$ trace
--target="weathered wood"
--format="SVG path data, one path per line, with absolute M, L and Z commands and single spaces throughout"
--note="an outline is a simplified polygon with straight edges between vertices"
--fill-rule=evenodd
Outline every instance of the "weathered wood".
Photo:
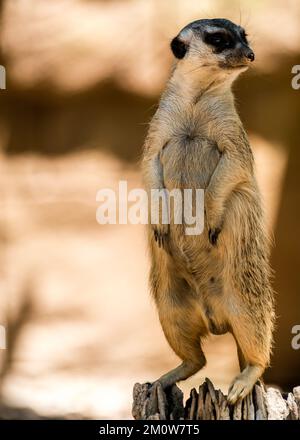
M 167 393 L 163 391 L 160 384 L 157 382 L 152 385 L 148 383 L 144 384 L 135 384 L 133 391 L 133 401 L 132 414 L 135 419 L 152 420 L 176 420 L 184 418 L 183 394 L 179 388 L 175 385 L 169 389 Z
M 260 385 L 256 384 L 254 387 L 252 394 L 253 394 L 255 405 L 255 419 L 258 420 L 266 420 L 268 417 L 265 400 L 265 392 L 263 387 L 260 383 Z
M 135 384 L 133 392 L 133 403 L 132 414 L 135 419 L 152 420 L 236 420 L 296 420 L 300 419 L 300 387 L 293 388 L 293 391 L 283 396 L 279 390 L 271 387 L 265 389 L 264 385 L 260 382 L 255 385 L 251 393 L 242 401 L 237 402 L 234 406 L 230 406 L 227 401 L 227 397 L 223 394 L 221 390 L 216 390 L 209 379 L 205 379 L 205 382 L 200 386 L 198 391 L 194 388 L 190 391 L 190 396 L 184 405 L 182 391 L 175 385 L 164 392 L 159 382 L 142 384 Z
M 298 411 L 299 419 L 300 417 L 300 386 L 293 388 L 293 394 L 295 398 L 296 404 L 297 402 Z

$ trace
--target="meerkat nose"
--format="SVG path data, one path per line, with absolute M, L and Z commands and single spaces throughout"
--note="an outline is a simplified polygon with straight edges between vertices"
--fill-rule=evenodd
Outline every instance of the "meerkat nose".
M 246 56 L 252 63 L 255 59 L 255 55 L 254 52 L 250 49 L 246 52 Z

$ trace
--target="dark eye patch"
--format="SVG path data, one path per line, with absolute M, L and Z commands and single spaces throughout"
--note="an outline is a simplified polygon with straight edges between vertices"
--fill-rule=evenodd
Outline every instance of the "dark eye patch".
M 204 37 L 204 39 L 205 43 L 210 45 L 214 47 L 217 53 L 218 52 L 219 53 L 226 49 L 229 49 L 234 47 L 234 43 L 233 39 L 228 33 L 222 32 L 215 32 L 213 33 L 206 33 Z

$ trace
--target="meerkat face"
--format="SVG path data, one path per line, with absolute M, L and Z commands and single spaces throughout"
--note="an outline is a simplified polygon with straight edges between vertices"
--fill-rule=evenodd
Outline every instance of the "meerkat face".
M 249 67 L 250 62 L 254 61 L 255 56 L 247 41 L 247 36 L 243 28 L 226 19 L 205 19 L 195 21 L 184 27 L 178 35 L 171 41 L 171 48 L 175 56 L 181 64 L 191 67 L 191 71 L 210 71 L 209 73 L 214 74 L 218 73 L 226 77 L 231 76 L 235 77 L 241 72 Z

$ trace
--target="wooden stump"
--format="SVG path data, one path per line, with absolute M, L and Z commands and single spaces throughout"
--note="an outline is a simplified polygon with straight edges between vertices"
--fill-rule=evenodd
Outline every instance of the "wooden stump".
M 198 393 L 195 388 L 191 390 L 190 395 L 184 406 L 182 391 L 175 385 L 164 392 L 160 384 L 156 382 L 153 384 L 135 384 L 133 391 L 133 403 L 132 414 L 135 419 L 140 420 L 287 420 L 296 420 L 300 419 L 300 387 L 293 388 L 293 392 L 286 395 L 282 395 L 279 390 L 271 387 L 265 388 L 260 381 L 254 387 L 251 393 L 242 401 L 238 402 L 233 406 L 229 405 L 226 397 L 220 390 L 216 390 L 209 379 L 205 379 L 205 381 L 199 388 Z

